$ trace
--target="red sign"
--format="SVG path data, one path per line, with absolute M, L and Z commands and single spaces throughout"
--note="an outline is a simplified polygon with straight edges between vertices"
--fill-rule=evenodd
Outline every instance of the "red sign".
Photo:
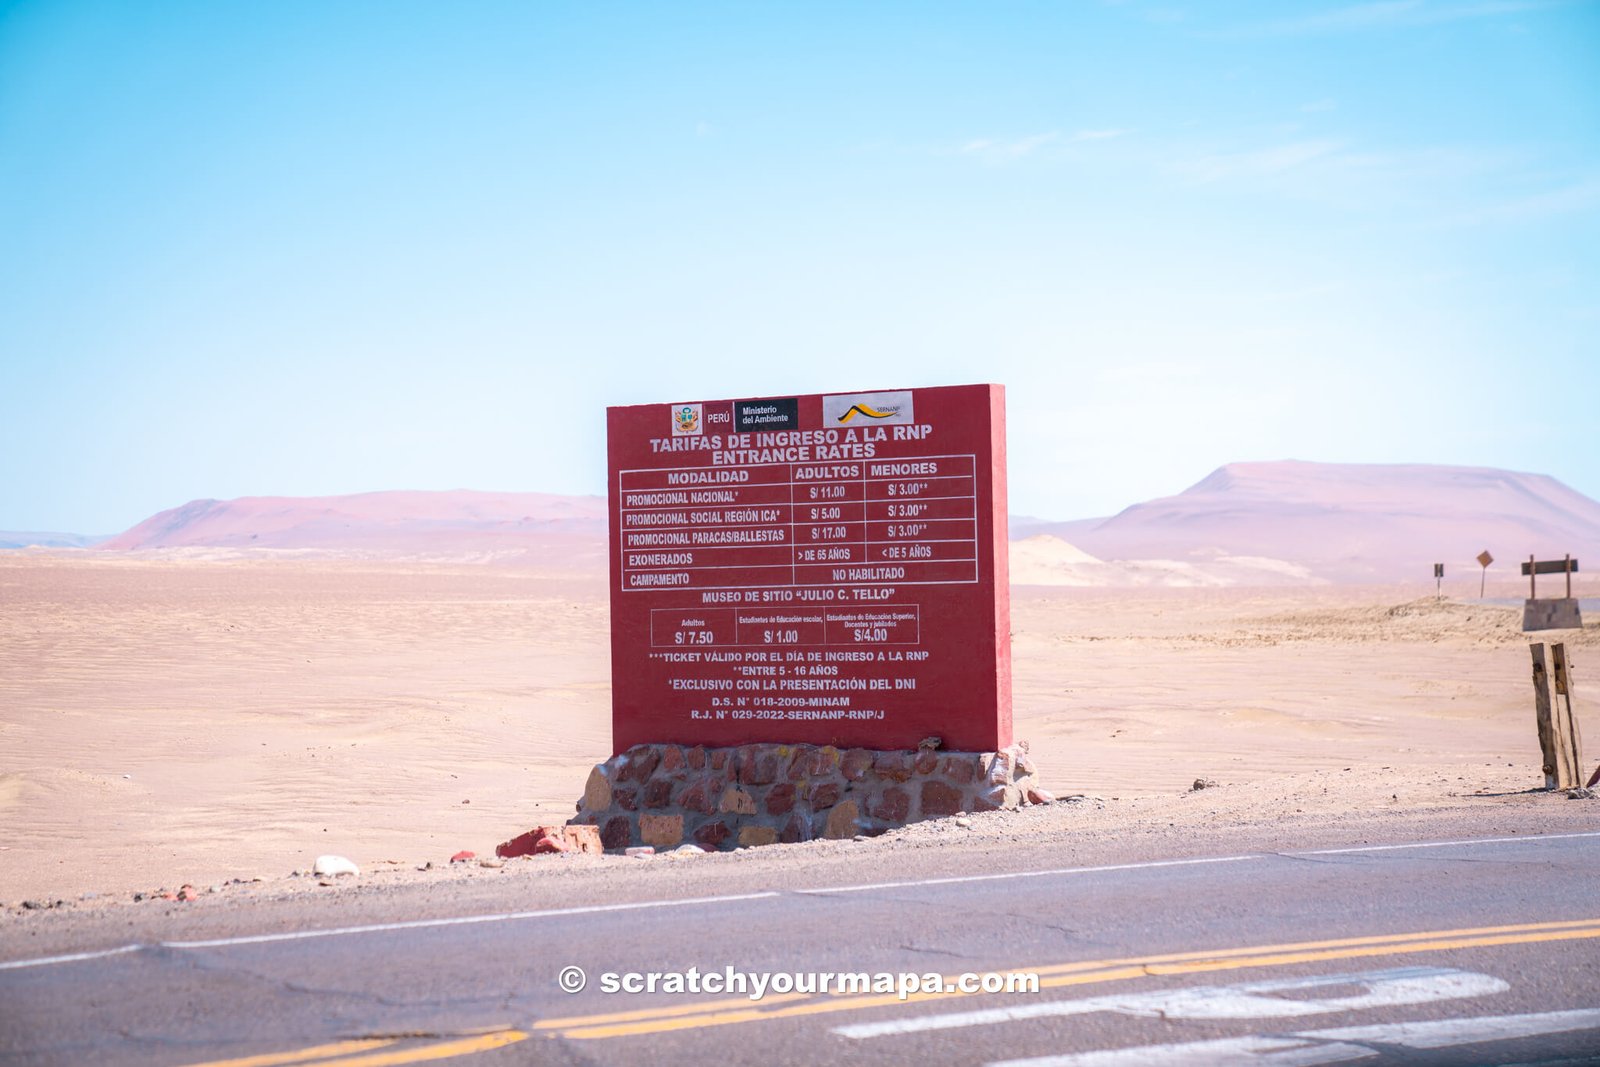
M 619 752 L 640 743 L 729 745 L 768 741 L 905 750 L 934 735 L 951 751 L 991 751 L 1012 743 L 1003 386 L 979 385 L 860 393 L 646 405 L 608 409 L 614 749 Z

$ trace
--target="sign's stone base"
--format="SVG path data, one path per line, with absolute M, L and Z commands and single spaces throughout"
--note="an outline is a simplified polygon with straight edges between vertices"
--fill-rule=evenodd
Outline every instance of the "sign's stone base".
M 824 838 L 836 839 L 875 834 L 919 820 L 1052 802 L 1054 798 L 1040 787 L 1025 741 L 995 752 L 891 751 L 803 745 L 754 744 L 735 747 L 639 745 L 593 768 L 572 824 L 597 825 L 606 850 L 642 845 L 667 848 L 690 842 L 714 850 Z
M 1582 622 L 1578 598 L 1552 598 L 1548 599 L 1526 599 L 1522 628 L 1524 632 L 1554 629 L 1581 628 Z

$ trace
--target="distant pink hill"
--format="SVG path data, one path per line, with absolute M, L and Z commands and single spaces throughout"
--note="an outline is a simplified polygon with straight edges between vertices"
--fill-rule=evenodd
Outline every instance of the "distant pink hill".
M 328 497 L 247 497 L 229 501 L 199 500 L 157 514 L 97 547 L 114 550 L 196 547 L 306 549 L 343 553 L 462 558 L 515 556 L 545 546 L 599 548 L 606 537 L 606 504 L 603 498 L 532 493 L 493 493 L 460 490 L 376 492 Z
M 1477 572 L 1476 554 L 1487 549 L 1496 558 L 1495 572 L 1503 574 L 1531 553 L 1544 560 L 1570 554 L 1600 566 L 1600 503 L 1548 476 L 1491 469 L 1424 465 L 1362 465 L 1285 461 L 1228 464 L 1180 494 L 1133 505 L 1111 518 L 1064 523 L 1018 522 L 1014 534 L 1050 533 L 1103 560 L 1167 559 L 1203 562 L 1226 558 L 1261 557 L 1295 563 L 1317 577 L 1337 582 L 1380 581 L 1431 576 L 1433 562 L 1446 563 L 1447 576 Z
M 1451 578 L 1477 573 L 1476 554 L 1487 548 L 1497 560 L 1492 575 L 1514 574 L 1519 559 L 1577 556 L 1590 571 L 1600 566 L 1600 504 L 1547 476 L 1489 469 L 1417 465 L 1346 465 L 1289 461 L 1227 464 L 1181 494 L 1133 505 L 1112 518 L 1062 522 L 1017 518 L 1012 521 L 1012 537 L 1048 534 L 1069 544 L 1035 541 L 1019 559 L 1040 573 L 1082 584 L 1288 584 L 1426 579 L 1434 562 L 1444 562 Z M 541 558 L 601 574 L 605 558 L 607 504 L 602 497 L 460 491 L 382 492 L 316 498 L 266 497 L 197 501 L 163 512 L 97 547 L 114 550 L 191 548 L 311 550 L 330 554 L 513 562 Z

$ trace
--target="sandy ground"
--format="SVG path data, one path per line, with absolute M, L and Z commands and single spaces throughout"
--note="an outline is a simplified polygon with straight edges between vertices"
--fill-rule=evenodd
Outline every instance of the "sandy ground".
M 483 854 L 532 823 L 567 818 L 590 765 L 609 753 L 607 618 L 603 581 L 532 569 L 270 558 L 173 558 L 71 553 L 0 553 L 0 904 L 113 895 L 259 876 L 276 883 L 324 852 L 345 854 L 372 871 L 407 871 L 465 848 Z M 1085 820 L 1181 828 L 1185 820 L 1271 823 L 1293 805 L 1334 821 L 1384 807 L 1461 806 L 1464 797 L 1515 797 L 1541 783 L 1527 651 L 1517 609 L 1433 598 L 1420 586 L 1352 589 L 1015 589 L 1013 609 L 1017 736 L 1028 739 L 1050 785 L 1089 799 L 1024 816 L 1062 833 Z M 1577 713 L 1592 739 L 1588 764 L 1600 757 L 1600 618 L 1580 633 L 1561 632 L 1574 664 Z M 1600 803 L 1581 803 L 1562 817 L 1600 824 Z M 1197 777 L 1223 782 L 1214 803 L 1188 790 Z M 1581 595 L 1600 593 L 1600 582 L 1585 575 Z M 1489 594 L 1516 597 L 1522 587 L 1510 582 Z

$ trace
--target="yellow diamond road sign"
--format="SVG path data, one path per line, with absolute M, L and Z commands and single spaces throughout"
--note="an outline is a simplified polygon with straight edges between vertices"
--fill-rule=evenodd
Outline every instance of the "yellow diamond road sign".
M 1493 561 L 1492 555 L 1486 550 L 1479 554 L 1476 558 L 1482 567 L 1487 568 Z

